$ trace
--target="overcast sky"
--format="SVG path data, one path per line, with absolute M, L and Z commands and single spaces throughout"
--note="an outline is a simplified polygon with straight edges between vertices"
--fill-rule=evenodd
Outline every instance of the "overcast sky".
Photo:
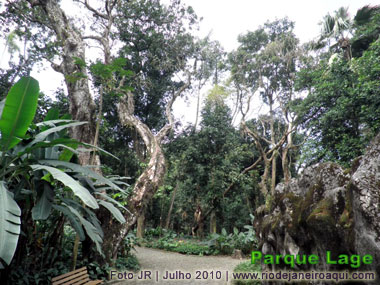
M 341 7 L 348 7 L 352 18 L 358 9 L 368 4 L 375 4 L 375 1 L 353 0 L 349 1 L 345 0 L 262 0 L 235 0 L 231 1 L 225 0 L 182 0 L 186 4 L 192 6 L 198 15 L 204 18 L 201 24 L 201 34 L 206 35 L 211 30 L 213 38 L 220 41 L 227 51 L 237 48 L 237 36 L 248 31 L 253 31 L 268 20 L 273 20 L 276 18 L 282 18 L 287 16 L 290 20 L 295 21 L 295 32 L 302 42 L 309 41 L 318 35 L 320 28 L 318 24 L 327 13 L 331 13 Z
M 237 38 L 239 34 L 243 34 L 249 31 L 254 31 L 268 20 L 272 21 L 278 18 L 286 17 L 295 22 L 295 33 L 302 42 L 306 42 L 315 38 L 319 35 L 320 29 L 319 23 L 327 13 L 332 13 L 341 7 L 348 7 L 351 17 L 354 17 L 358 9 L 368 4 L 375 5 L 375 1 L 353 0 L 349 1 L 339 0 L 263 0 L 259 1 L 255 0 L 235 0 L 231 1 L 225 0 L 183 0 L 182 2 L 193 7 L 196 13 L 199 17 L 203 17 L 200 27 L 199 36 L 205 36 L 211 32 L 211 38 L 220 42 L 226 51 L 231 51 L 238 47 Z M 195 123 L 195 101 L 188 102 L 187 104 L 179 99 L 174 106 L 174 113 L 184 124 L 187 122 Z M 261 106 L 256 106 L 258 110 Z M 203 93 L 208 92 L 205 89 Z
M 302 0 L 219 0 L 182 0 L 182 2 L 193 7 L 199 17 L 203 17 L 198 34 L 199 38 L 205 36 L 211 32 L 211 38 L 220 42 L 226 51 L 230 51 L 238 47 L 237 39 L 238 35 L 254 30 L 267 21 L 287 16 L 290 20 L 295 21 L 295 32 L 302 42 L 306 42 L 318 36 L 320 29 L 318 24 L 328 12 L 332 13 L 340 7 L 349 7 L 349 11 L 352 17 L 353 17 L 358 9 L 368 4 L 375 5 L 376 1 L 354 0 L 349 1 L 341 0 L 316 0 L 312 1 Z M 52 94 L 56 88 L 60 86 L 66 89 L 62 82 L 63 76 L 48 68 L 46 71 L 36 70 L 31 74 L 39 80 L 41 89 L 46 94 Z M 195 103 L 176 102 L 174 109 L 175 116 L 184 123 L 195 121 Z M 61 0 L 65 8 L 71 7 L 72 0 Z M 5 55 L 0 64 L 3 66 L 7 59 Z M 0 48 L 3 50 L 4 45 L 0 44 Z M 169 2 L 169 0 L 163 0 L 163 2 Z

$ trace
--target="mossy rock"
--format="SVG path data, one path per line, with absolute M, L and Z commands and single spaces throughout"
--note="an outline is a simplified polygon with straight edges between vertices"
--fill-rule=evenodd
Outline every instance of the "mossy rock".
M 333 210 L 332 212 L 333 203 L 331 199 L 330 198 L 326 198 L 318 202 L 318 203 L 306 220 L 306 223 L 312 228 L 320 232 L 326 233 L 329 229 L 332 230 L 334 229 L 336 224 L 335 220 L 333 216 Z

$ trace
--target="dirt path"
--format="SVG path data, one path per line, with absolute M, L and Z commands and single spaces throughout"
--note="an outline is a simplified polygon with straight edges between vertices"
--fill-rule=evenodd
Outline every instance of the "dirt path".
M 232 272 L 235 266 L 245 260 L 232 259 L 231 257 L 219 256 L 198 256 L 188 255 L 141 247 L 136 247 L 137 252 L 136 254 L 141 266 L 141 271 L 134 273 L 122 272 L 116 273 L 114 271 L 113 280 L 118 279 L 118 277 L 122 277 L 120 281 L 111 283 L 120 285 L 125 284 L 137 284 L 141 285 L 150 284 L 180 284 L 231 284 Z M 138 280 L 139 276 L 146 274 L 145 278 Z M 173 279 L 165 279 L 166 276 Z

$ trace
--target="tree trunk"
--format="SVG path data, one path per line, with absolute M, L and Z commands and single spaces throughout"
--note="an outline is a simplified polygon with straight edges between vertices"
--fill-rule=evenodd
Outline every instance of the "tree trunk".
M 274 125 L 274 120 L 273 101 L 273 95 L 271 94 L 269 95 L 268 95 L 270 111 L 270 124 L 271 138 L 271 142 L 272 146 L 270 147 L 274 147 L 276 144 L 275 134 Z M 272 165 L 271 182 L 271 195 L 273 196 L 275 191 L 276 181 L 276 166 L 277 150 L 275 150 L 272 155 L 271 160 Z
M 180 88 L 173 96 L 166 107 L 166 115 L 168 122 L 155 136 L 147 125 L 140 121 L 134 114 L 134 101 L 132 93 L 128 92 L 126 96 L 122 97 L 118 105 L 118 113 L 120 121 L 123 125 L 133 125 L 145 143 L 147 154 L 150 158 L 147 166 L 136 182 L 131 197 L 128 202 L 128 212 L 124 215 L 127 222 L 121 225 L 117 224 L 113 224 L 105 233 L 104 240 L 104 246 L 107 250 L 106 254 L 106 258 L 116 260 L 118 251 L 122 242 L 129 231 L 135 224 L 138 218 L 142 213 L 161 184 L 166 172 L 165 157 L 161 147 L 161 142 L 172 128 L 174 124 L 174 119 L 171 110 L 173 104 L 176 98 L 186 89 L 190 86 L 190 80 Z
M 284 177 L 284 181 L 286 184 L 289 183 L 289 182 L 291 178 L 291 174 L 289 166 L 289 160 L 288 155 L 289 151 L 293 146 L 292 134 L 291 131 L 293 127 L 292 122 L 289 122 L 288 127 L 287 144 L 283 151 L 282 156 L 282 166 Z
M 217 232 L 217 223 L 215 210 L 214 209 L 211 213 L 210 218 L 210 233 L 212 234 Z
M 275 191 L 276 181 L 276 173 L 277 165 L 276 161 L 277 157 L 277 151 L 275 151 L 272 160 L 272 165 L 271 182 L 271 195 L 273 196 Z
M 268 176 L 271 163 L 272 162 L 265 157 L 264 158 L 264 172 L 262 176 L 261 175 L 261 180 L 259 184 L 261 192 L 262 193 L 264 197 L 266 197 L 268 193 Z
M 201 89 L 200 91 L 201 87 L 199 83 L 197 91 L 198 92 L 197 97 L 197 101 L 196 114 L 196 118 L 193 129 L 194 133 L 196 130 L 196 128 L 198 123 L 199 117 L 200 101 L 201 93 Z
M 175 199 L 178 188 L 178 184 L 177 184 L 173 191 L 171 199 L 170 207 L 168 213 L 165 226 L 166 229 L 169 229 L 170 221 Z
M 137 231 L 136 235 L 138 238 L 142 238 L 144 237 L 145 225 L 145 211 L 142 211 L 141 215 L 138 217 L 137 222 Z
M 62 62 L 60 65 L 52 64 L 54 70 L 63 74 L 67 88 L 70 105 L 70 112 L 73 120 L 89 122 L 87 124 L 71 129 L 71 137 L 81 142 L 92 144 L 95 136 L 96 106 L 91 96 L 89 89 L 89 85 L 87 73 L 85 65 L 85 45 L 80 32 L 67 17 L 60 7 L 58 2 L 53 0 L 30 0 L 32 7 L 36 6 L 40 6 L 45 13 L 49 22 L 49 26 L 55 33 L 57 37 L 57 41 L 62 45 Z M 80 164 L 85 165 L 90 164 L 90 152 L 82 152 L 79 156 Z

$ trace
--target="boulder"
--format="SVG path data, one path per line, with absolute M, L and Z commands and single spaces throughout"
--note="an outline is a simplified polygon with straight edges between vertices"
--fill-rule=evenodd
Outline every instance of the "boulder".
M 275 194 L 265 208 L 261 207 L 256 211 L 256 218 L 255 225 L 259 241 L 260 249 L 263 254 L 280 255 L 290 254 L 295 255 L 318 255 L 320 262 L 314 265 L 308 264 L 295 265 L 294 270 L 311 271 L 344 271 L 348 270 L 373 271 L 380 277 L 380 135 L 378 135 L 367 149 L 365 155 L 356 159 L 350 170 L 345 170 L 336 163 L 323 163 L 306 168 L 297 179 L 293 179 L 287 184 L 281 184 L 277 185 Z M 355 269 L 349 265 L 333 264 L 325 263 L 327 250 L 331 252 L 332 259 L 337 260 L 341 254 L 348 255 L 373 255 L 373 264 L 363 265 Z M 276 265 L 264 265 L 264 270 L 294 269 L 283 263 Z M 323 284 L 323 282 L 316 282 L 313 284 Z

